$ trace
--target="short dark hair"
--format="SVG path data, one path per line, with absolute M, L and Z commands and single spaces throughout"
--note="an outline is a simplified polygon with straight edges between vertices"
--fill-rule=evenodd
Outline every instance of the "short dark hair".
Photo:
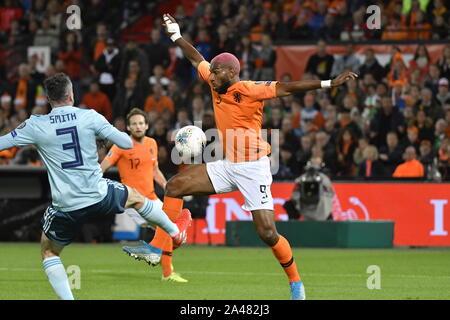
M 45 79 L 44 83 L 44 87 L 46 91 L 47 96 L 50 103 L 61 103 L 66 101 L 68 92 L 67 88 L 73 86 L 70 79 L 65 73 L 60 73 Z
M 145 120 L 146 125 L 147 124 L 149 120 L 148 118 L 148 114 L 144 111 L 138 108 L 133 108 L 127 115 L 126 119 L 127 121 L 127 125 L 130 125 L 130 119 L 132 116 L 139 115 L 143 116 Z

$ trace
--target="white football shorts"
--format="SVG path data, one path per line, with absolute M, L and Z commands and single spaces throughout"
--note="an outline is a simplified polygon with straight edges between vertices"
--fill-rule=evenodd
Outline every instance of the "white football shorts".
M 222 160 L 206 163 L 207 173 L 212 183 L 216 193 L 227 193 L 232 191 L 239 190 L 244 195 L 245 203 L 242 207 L 245 210 L 249 211 L 265 209 L 270 210 L 274 210 L 273 199 L 271 193 L 270 187 L 272 183 L 272 177 L 270 167 L 270 162 L 269 157 L 265 156 L 255 161 L 239 162 L 232 162 L 228 160 Z

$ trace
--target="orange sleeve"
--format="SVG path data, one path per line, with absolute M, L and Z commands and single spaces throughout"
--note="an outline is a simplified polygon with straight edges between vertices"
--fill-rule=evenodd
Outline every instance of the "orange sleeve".
M 204 60 L 205 61 L 200 62 L 200 63 L 197 68 L 199 76 L 205 81 L 209 83 L 210 70 L 210 63 Z
M 259 81 L 255 82 L 249 81 L 242 81 L 243 85 L 242 87 L 246 92 L 243 93 L 250 97 L 251 97 L 258 101 L 272 99 L 276 98 L 276 87 L 277 81 Z
M 119 148 L 115 145 L 113 145 L 109 151 L 105 159 L 107 159 L 110 164 L 115 165 L 121 156 L 121 149 Z

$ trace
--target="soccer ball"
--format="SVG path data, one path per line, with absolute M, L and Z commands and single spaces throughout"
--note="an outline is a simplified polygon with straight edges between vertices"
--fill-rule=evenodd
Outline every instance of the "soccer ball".
M 175 146 L 177 150 L 183 158 L 195 157 L 202 154 L 202 153 L 207 141 L 206 136 L 202 129 L 192 125 L 181 128 L 178 132 L 175 137 Z

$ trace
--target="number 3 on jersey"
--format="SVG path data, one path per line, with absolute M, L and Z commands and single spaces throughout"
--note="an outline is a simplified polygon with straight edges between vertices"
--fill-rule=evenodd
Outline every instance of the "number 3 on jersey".
M 58 136 L 68 134 L 70 134 L 72 138 L 72 142 L 68 143 L 62 145 L 63 149 L 64 150 L 73 149 L 74 151 L 75 156 L 75 160 L 73 161 L 61 163 L 62 168 L 65 169 L 71 168 L 78 167 L 83 165 L 83 160 L 80 147 L 77 129 L 76 125 L 72 127 L 63 128 L 59 129 L 56 129 L 56 133 Z

